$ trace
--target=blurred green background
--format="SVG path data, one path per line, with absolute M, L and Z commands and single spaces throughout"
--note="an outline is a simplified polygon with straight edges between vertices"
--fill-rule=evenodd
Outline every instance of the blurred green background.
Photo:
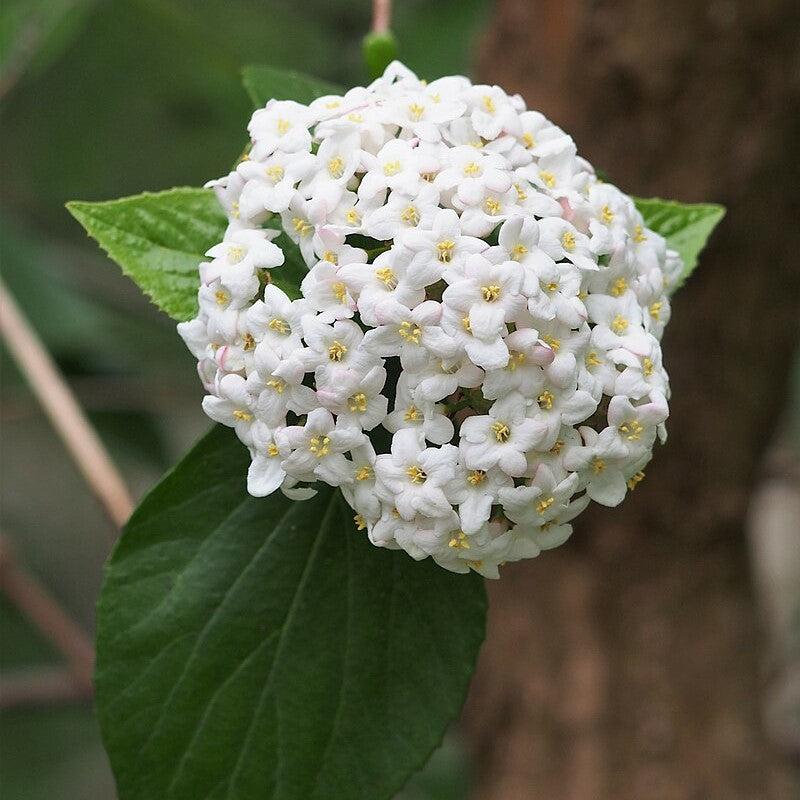
M 0 259 L 4 279 L 66 375 L 137 497 L 208 427 L 199 407 L 201 394 L 192 363 L 170 321 L 156 311 L 86 237 L 62 206 L 69 199 L 98 200 L 178 185 L 197 185 L 226 173 L 241 150 L 250 109 L 238 75 L 249 62 L 296 68 L 346 85 L 365 81 L 359 41 L 369 27 L 370 3 L 341 0 L 205 0 L 3 0 L 0 13 Z M 4 350 L 2 367 L 1 531 L 21 561 L 89 632 L 103 567 L 114 533 Z M 72 704 L 4 708 L 0 713 L 0 792 L 9 800 L 111 800 L 115 793 L 90 707 Z M 490 7 L 489 0 L 408 0 L 397 4 L 394 23 L 403 60 L 425 77 L 469 71 L 473 47 Z M 59 656 L 4 599 L 0 598 L 0 670 L 7 676 L 59 662 Z M 454 800 L 466 795 L 464 763 L 457 742 L 449 742 L 406 791 L 403 800 Z

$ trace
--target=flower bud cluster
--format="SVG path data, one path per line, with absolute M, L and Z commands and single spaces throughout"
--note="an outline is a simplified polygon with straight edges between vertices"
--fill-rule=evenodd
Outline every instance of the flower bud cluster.
M 281 488 L 289 497 L 306 498 L 317 480 L 341 488 L 359 528 L 378 546 L 403 549 L 416 560 L 429 556 L 448 570 L 497 577 L 500 564 L 536 555 L 567 540 L 573 519 L 592 501 L 614 507 L 640 481 L 657 437 L 664 438 L 669 390 L 659 342 L 671 311 L 666 291 L 682 269 L 680 259 L 643 221 L 630 198 L 598 177 L 564 131 L 496 86 L 473 85 L 463 76 L 425 82 L 396 62 L 373 84 L 306 104 L 272 100 L 249 121 L 252 149 L 228 176 L 212 183 L 229 217 L 227 232 L 200 266 L 199 316 L 178 329 L 199 363 L 208 417 L 233 428 L 252 456 L 247 490 L 260 497 Z M 295 242 L 308 270 L 294 299 L 275 285 L 285 254 L 274 241 L 282 230 Z

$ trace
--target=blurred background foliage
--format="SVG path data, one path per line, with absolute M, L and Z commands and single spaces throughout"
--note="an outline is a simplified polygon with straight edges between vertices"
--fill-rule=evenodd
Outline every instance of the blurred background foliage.
M 369 26 L 370 3 L 359 0 L 204 0 L 5 0 L 0 6 L 0 255 L 3 278 L 66 375 L 136 495 L 140 496 L 208 425 L 199 408 L 200 393 L 192 363 L 170 321 L 156 311 L 85 236 L 62 206 L 69 199 L 99 200 L 178 185 L 199 185 L 226 172 L 240 152 L 251 105 L 240 85 L 240 69 L 251 62 L 296 68 L 348 86 L 365 80 L 359 42 Z M 2 532 L 20 559 L 87 630 L 91 630 L 102 566 L 114 533 L 3 350 L 0 485 Z M 5 708 L 0 715 L 0 779 L 4 796 L 16 800 L 109 800 L 115 794 L 90 707 Z M 469 71 L 474 44 L 489 11 L 489 0 L 407 0 L 397 4 L 394 27 L 401 44 L 401 57 L 424 78 Z M 6 674 L 59 663 L 59 656 L 4 599 L 0 598 L 0 669 Z M 404 800 L 454 800 L 466 796 L 464 758 L 457 742 L 449 740 L 424 772 L 406 789 Z

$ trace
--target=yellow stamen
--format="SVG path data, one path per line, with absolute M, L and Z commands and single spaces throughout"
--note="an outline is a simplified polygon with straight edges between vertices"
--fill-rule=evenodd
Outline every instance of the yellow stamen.
M 540 173 L 540 178 L 544 183 L 547 188 L 552 189 L 556 186 L 556 177 L 551 171 L 541 170 Z
M 536 143 L 534 137 L 531 133 L 527 132 L 522 135 L 522 141 L 525 148 L 530 149 L 534 147 Z
M 349 225 L 354 226 L 360 225 L 361 216 L 353 207 L 345 212 L 345 219 Z
M 396 275 L 391 268 L 386 267 L 381 269 L 376 270 L 375 275 L 388 289 L 393 290 L 397 288 L 398 283 Z
M 639 483 L 645 478 L 645 473 L 642 471 L 640 471 L 635 474 L 627 481 L 627 485 L 629 490 L 634 490 Z
M 401 162 L 399 160 L 395 160 L 385 164 L 383 170 L 385 176 L 390 177 L 396 175 L 402 168 Z
M 283 167 L 278 165 L 274 165 L 269 167 L 265 169 L 265 174 L 274 184 L 282 180 L 284 176 L 285 172 Z
M 353 518 L 356 525 L 357 532 L 366 529 L 367 525 L 365 520 L 362 515 L 356 514 Z
M 633 239 L 637 243 L 642 243 L 646 241 L 648 237 L 644 234 L 644 230 L 642 225 L 636 225 L 634 231 Z
M 481 291 L 483 298 L 486 302 L 494 302 L 498 300 L 501 294 L 501 286 L 493 284 L 491 285 L 481 287 Z
M 214 296 L 217 304 L 222 305 L 226 304 L 230 299 L 230 297 L 226 291 L 220 289 L 215 292 Z
M 409 105 L 408 110 L 410 118 L 414 121 L 420 121 L 425 113 L 425 106 L 415 102 Z
M 278 378 L 274 378 L 268 381 L 267 381 L 266 385 L 271 388 L 279 394 L 282 394 L 285 390 L 287 384 L 282 379 Z
M 300 236 L 306 236 L 313 231 L 313 226 L 308 221 L 303 219 L 300 217 L 294 217 L 292 220 L 292 224 L 296 232 Z
M 283 136 L 290 130 L 292 126 L 291 122 L 283 118 L 279 118 L 276 122 L 276 128 L 279 135 Z
M 233 413 L 233 417 L 239 421 L 243 421 L 247 422 L 253 420 L 253 414 L 249 412 L 244 410 L 236 409 Z
M 524 352 L 514 351 L 510 351 L 509 356 L 509 360 L 505 368 L 510 372 L 514 372 L 519 367 L 526 363 L 526 355 Z
M 491 215 L 495 215 L 500 212 L 502 207 L 500 202 L 494 198 L 490 197 L 485 200 L 484 207 L 487 214 Z
M 511 254 L 512 260 L 516 261 L 520 261 L 528 252 L 528 248 L 519 243 L 512 248 Z
M 268 324 L 269 328 L 279 334 L 284 335 L 288 335 L 292 332 L 290 326 L 285 320 L 278 318 L 272 318 Z
M 274 442 L 270 443 L 267 449 L 267 455 L 272 458 L 279 455 L 279 451 L 277 446 Z
M 615 215 L 611 208 L 607 204 L 602 207 L 600 214 L 600 217 L 603 223 L 607 224 L 611 224 L 613 222 Z
M 318 458 L 322 458 L 329 454 L 330 448 L 330 438 L 327 436 L 314 436 L 309 441 L 309 451 Z
M 654 362 L 648 357 L 644 357 L 642 361 L 643 374 L 645 377 L 649 377 L 653 374 L 654 370 Z
M 467 476 L 467 481 L 470 485 L 477 486 L 484 482 L 486 475 L 486 471 L 477 469 L 469 472 Z
M 649 307 L 649 314 L 654 320 L 659 321 L 660 319 L 660 315 L 663 305 L 663 301 L 653 302 Z
M 620 278 L 615 281 L 610 290 L 610 292 L 613 296 L 618 297 L 622 295 L 628 288 L 629 284 L 625 278 Z
M 630 441 L 636 441 L 640 439 L 644 428 L 638 420 L 634 419 L 624 423 L 619 426 L 619 431 Z
M 418 410 L 414 405 L 410 405 L 406 410 L 404 414 L 404 420 L 408 422 L 415 422 L 421 417 Z
M 427 478 L 426 474 L 418 465 L 412 465 L 406 469 L 406 473 L 413 484 L 423 484 Z
M 539 407 L 545 410 L 552 410 L 554 404 L 555 398 L 554 394 L 548 390 L 544 390 L 537 398 Z
M 400 213 L 400 218 L 406 225 L 415 226 L 419 224 L 420 220 L 420 215 L 418 210 L 414 205 L 409 205 Z
M 610 326 L 613 331 L 618 335 L 623 335 L 626 331 L 629 325 L 628 320 L 621 314 L 617 314 L 612 321 Z
M 374 473 L 370 466 L 363 466 L 356 470 L 355 475 L 355 480 L 361 481 L 368 480 L 372 478 Z
M 482 99 L 482 103 L 485 110 L 489 114 L 494 114 L 496 110 L 496 106 L 494 101 L 490 95 L 484 95 Z
M 231 264 L 236 264 L 242 261 L 245 255 L 245 251 L 243 247 L 237 246 L 231 246 L 228 250 L 228 259 Z
M 466 164 L 463 169 L 464 176 L 471 177 L 481 174 L 481 167 L 475 162 L 473 161 Z
M 604 471 L 606 467 L 606 463 L 602 458 L 595 457 L 592 462 L 592 469 L 595 474 L 598 475 Z
M 568 252 L 572 252 L 575 248 L 577 243 L 576 238 L 573 232 L 569 231 L 565 231 L 561 238 L 561 243 L 563 248 Z
M 367 409 L 367 396 L 363 393 L 360 392 L 350 397 L 348 401 L 350 411 L 354 413 L 364 413 Z
M 328 349 L 328 356 L 330 360 L 340 362 L 349 349 L 338 340 L 334 340 Z
M 244 351 L 250 351 L 256 348 L 256 342 L 253 336 L 249 333 L 245 333 L 242 338 L 242 347 Z
M 341 282 L 334 282 L 331 287 L 334 295 L 336 299 L 340 304 L 344 304 L 346 299 L 347 293 L 346 286 Z
M 467 536 L 462 530 L 453 533 L 453 536 L 448 543 L 448 547 L 455 549 L 470 549 L 470 545 Z
M 421 328 L 415 324 L 408 321 L 403 321 L 398 329 L 398 332 L 401 338 L 414 344 L 419 344 L 422 332 Z
M 438 260 L 443 263 L 449 263 L 452 259 L 455 247 L 455 242 L 451 240 L 442 240 L 437 244 L 438 256 Z
M 536 504 L 536 509 L 539 514 L 543 514 L 555 502 L 555 498 L 552 496 L 541 500 Z
M 504 422 L 496 422 L 491 425 L 491 429 L 495 436 L 496 442 L 503 443 L 507 442 L 511 434 L 510 428 Z
M 559 351 L 561 344 L 560 340 L 549 334 L 542 334 L 540 338 L 556 353 Z
M 599 366 L 603 363 L 599 358 L 596 351 L 590 351 L 585 358 L 585 364 L 587 368 L 595 366 Z

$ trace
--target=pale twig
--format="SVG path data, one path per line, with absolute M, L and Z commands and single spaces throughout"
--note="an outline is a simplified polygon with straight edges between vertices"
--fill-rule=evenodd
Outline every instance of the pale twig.
M 24 614 L 67 660 L 79 690 L 91 692 L 94 660 L 94 650 L 90 639 L 80 626 L 69 616 L 40 584 L 20 566 L 6 540 L 0 537 L 0 589 L 20 612 Z
M 378 33 L 385 33 L 390 27 L 392 9 L 391 6 L 391 0 L 373 0 L 372 31 Z
M 78 703 L 89 702 L 93 696 L 92 688 L 79 685 L 69 670 L 57 667 L 43 667 L 20 670 L 11 674 L 7 674 L 0 678 L 0 712 L 20 707 L 41 706 L 50 707 L 55 704 Z
M 0 279 L 0 330 L 10 352 L 53 425 L 90 486 L 117 527 L 121 529 L 131 514 L 133 503 L 126 486 L 97 434 L 85 416 L 59 371 L 5 286 Z

